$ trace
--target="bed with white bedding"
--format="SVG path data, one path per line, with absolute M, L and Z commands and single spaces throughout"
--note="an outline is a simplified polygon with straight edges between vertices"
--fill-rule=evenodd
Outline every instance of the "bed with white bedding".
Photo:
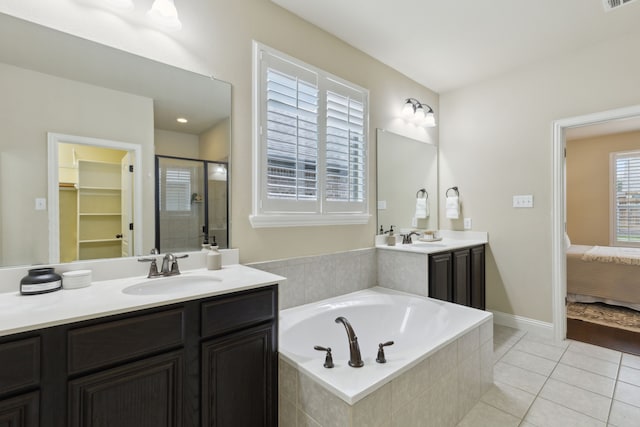
M 575 302 L 603 302 L 609 304 L 623 306 L 640 311 L 640 248 L 629 248 L 571 245 L 567 250 L 567 300 Z

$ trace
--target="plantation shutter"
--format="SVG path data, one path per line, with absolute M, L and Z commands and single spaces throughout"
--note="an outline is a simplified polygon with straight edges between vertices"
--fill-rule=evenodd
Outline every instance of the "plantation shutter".
M 187 212 L 191 210 L 191 169 L 180 167 L 167 167 L 160 170 L 161 178 L 159 183 L 160 187 L 160 197 L 161 199 L 159 204 L 164 211 L 168 211 Z
M 616 243 L 630 245 L 640 245 L 640 152 L 630 152 L 626 153 L 615 153 L 615 231 Z
M 262 132 L 264 154 L 263 159 L 263 167 L 266 172 L 266 179 L 263 183 L 263 211 L 268 212 L 317 212 L 319 203 L 319 152 L 318 148 L 319 136 L 319 96 L 317 75 L 311 71 L 276 57 L 270 56 L 263 62 L 265 96 Z
M 254 42 L 254 151 L 253 200 L 252 213 L 249 218 L 253 227 L 269 227 L 350 224 L 366 224 L 370 218 L 367 199 L 368 187 L 368 91 L 317 68 Z
M 328 212 L 360 212 L 364 210 L 366 186 L 365 98 L 363 93 L 337 82 L 329 80 L 326 95 L 326 130 L 325 199 Z

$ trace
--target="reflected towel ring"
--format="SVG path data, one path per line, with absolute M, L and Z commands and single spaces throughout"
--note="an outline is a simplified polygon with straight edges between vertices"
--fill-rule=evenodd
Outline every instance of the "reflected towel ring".
M 446 197 L 449 197 L 449 191 L 451 190 L 455 191 L 457 197 L 458 195 L 459 197 L 459 191 L 457 186 L 455 186 L 448 189 L 447 190 L 445 194 Z
M 423 189 L 418 190 L 416 194 L 416 198 L 422 197 L 420 196 L 421 192 L 423 197 L 428 198 L 428 191 L 427 193 L 426 189 L 422 188 Z

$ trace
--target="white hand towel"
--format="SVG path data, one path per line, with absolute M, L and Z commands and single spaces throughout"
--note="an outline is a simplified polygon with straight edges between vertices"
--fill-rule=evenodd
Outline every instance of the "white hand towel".
M 459 200 L 459 196 L 447 196 L 446 199 L 446 218 L 453 219 L 458 219 L 460 214 Z
M 418 219 L 424 219 L 428 218 L 430 213 L 429 210 L 428 202 L 428 198 L 417 198 L 416 201 L 415 218 Z

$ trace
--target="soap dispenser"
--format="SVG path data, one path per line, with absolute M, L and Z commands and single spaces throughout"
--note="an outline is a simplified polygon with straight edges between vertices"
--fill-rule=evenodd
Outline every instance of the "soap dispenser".
M 396 244 L 396 238 L 394 234 L 393 225 L 390 226 L 389 235 L 387 241 L 388 246 L 395 246 Z
M 218 251 L 218 247 L 214 235 L 213 237 L 213 241 L 211 244 L 209 252 L 207 253 L 207 257 L 206 262 L 208 270 L 219 270 L 222 268 L 222 264 L 221 255 Z

